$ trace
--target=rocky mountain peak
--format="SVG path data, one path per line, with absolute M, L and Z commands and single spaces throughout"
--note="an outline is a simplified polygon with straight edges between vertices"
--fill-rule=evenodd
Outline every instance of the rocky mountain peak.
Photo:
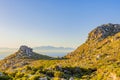
M 20 47 L 17 53 L 21 55 L 25 55 L 29 57 L 33 55 L 34 54 L 33 49 L 25 45 L 24 45 L 20 46 Z
M 100 26 L 99 26 L 93 30 L 89 33 L 88 40 L 86 41 L 94 40 L 98 40 L 99 41 L 104 39 L 105 38 L 109 36 L 111 36 L 119 32 L 120 32 L 120 24 L 114 24 L 108 23 L 110 24 L 104 24 Z
M 28 54 L 32 54 L 33 53 L 32 48 L 28 47 L 29 46 L 22 45 L 21 47 L 20 45 L 19 51 L 22 53 Z
M 33 52 L 33 49 L 25 45 L 24 45 L 20 46 L 20 47 L 17 52 L 16 51 L 13 55 L 12 53 L 11 55 L 6 57 L 5 59 L 9 60 L 14 59 L 50 59 L 52 57 L 48 57 L 50 56 L 40 54 Z

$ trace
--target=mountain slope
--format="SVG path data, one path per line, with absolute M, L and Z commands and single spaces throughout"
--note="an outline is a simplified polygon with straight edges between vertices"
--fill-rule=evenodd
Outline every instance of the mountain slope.
M 41 80 L 41 78 L 47 78 L 47 80 L 63 80 L 61 79 L 73 80 L 73 78 L 76 80 L 120 80 L 120 25 L 118 24 L 105 24 L 100 26 L 99 26 L 93 30 L 89 33 L 88 38 L 85 43 L 84 43 L 80 46 L 74 51 L 68 54 L 61 59 L 56 59 L 52 60 L 51 61 L 49 57 L 45 57 L 45 58 L 41 60 L 41 59 L 34 57 L 36 55 L 30 54 L 28 54 L 30 55 L 24 54 L 24 49 L 22 52 L 24 56 L 22 59 L 21 57 L 16 61 L 20 61 L 18 62 L 11 62 L 13 65 L 10 65 L 10 67 L 14 65 L 14 63 L 16 66 L 10 69 L 14 70 L 13 71 L 13 73 L 7 72 L 8 75 L 12 76 L 12 79 L 17 80 L 17 79 L 24 80 Z M 26 65 L 20 66 L 17 66 L 17 63 L 21 63 L 22 62 L 24 62 Z M 6 63 L 5 60 L 0 62 L 2 63 L 0 67 L 2 69 L 3 64 Z M 11 58 L 7 57 L 6 59 L 14 59 L 16 57 Z M 15 54 L 21 54 L 21 51 L 19 52 Z M 4 69 L 0 71 L 8 71 Z M 26 64 L 25 61 L 28 61 L 28 63 Z M 44 60 L 47 58 L 49 60 Z M 26 55 L 28 56 L 26 58 Z M 24 57 L 25 57 L 25 59 L 24 61 Z M 11 61 L 13 60 L 9 60 Z
M 27 65 L 31 62 L 35 60 L 43 59 L 48 60 L 46 59 L 51 59 L 53 58 L 46 55 L 38 54 L 32 51 L 32 48 L 25 46 L 21 46 L 20 48 L 16 53 L 12 54 L 4 59 L 0 61 L 0 66 L 2 70 L 11 69 L 13 69 Z
M 120 25 L 116 24 L 114 25 L 114 24 L 105 24 L 107 25 L 103 25 L 98 27 L 89 33 L 89 36 L 87 41 L 80 46 L 73 52 L 67 55 L 66 57 L 69 58 L 74 58 L 74 56 L 76 57 L 78 56 L 75 56 L 80 54 L 83 59 L 82 55 L 83 57 L 85 54 L 93 56 L 94 55 L 100 54 L 101 55 L 102 53 L 111 54 L 115 53 L 119 53 L 120 49 L 120 43 L 119 45 L 120 41 Z M 112 31 L 111 30 L 107 31 L 103 33 L 101 32 L 104 30 L 104 27 L 109 29 L 111 26 L 112 25 L 116 26 L 117 25 L 118 25 L 117 27 L 119 28 L 113 27 Z M 99 31 L 97 30 L 103 27 L 103 29 L 102 29 Z M 111 32 L 114 31 L 115 31 L 114 28 L 115 30 L 116 28 L 116 32 Z M 80 57 L 79 55 L 78 57 Z M 110 34 L 107 34 L 108 33 Z
M 76 62 L 77 62 L 76 65 L 88 68 L 96 68 L 97 70 L 96 72 L 92 78 L 98 80 L 119 80 L 120 78 L 119 71 L 120 73 L 120 67 L 119 69 L 120 65 L 120 25 L 118 24 L 105 24 L 103 25 L 102 25 L 91 31 L 89 34 L 88 40 L 79 47 L 73 52 L 69 54 L 66 56 L 64 57 L 69 58 L 70 58 L 71 61 Z

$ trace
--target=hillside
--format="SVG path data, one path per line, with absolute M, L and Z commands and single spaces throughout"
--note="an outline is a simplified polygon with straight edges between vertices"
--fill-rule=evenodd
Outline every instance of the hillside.
M 63 58 L 59 59 L 52 59 L 49 57 L 48 56 L 42 59 L 40 57 L 36 57 L 36 54 L 32 55 L 26 57 L 26 53 L 24 56 L 25 56 L 25 61 L 30 60 L 29 63 L 20 67 L 17 66 L 16 68 L 11 68 L 12 71 L 10 73 L 10 68 L 7 68 L 3 70 L 0 71 L 2 71 L 14 80 L 42 80 L 43 77 L 44 79 L 45 80 L 120 80 L 120 25 L 118 24 L 112 24 L 108 23 L 110 24 L 106 24 L 99 26 L 93 30 L 89 33 L 88 38 L 85 43 L 84 43 L 80 46 L 74 51 L 68 54 Z M 18 50 L 18 52 L 12 55 L 8 57 L 7 57 L 2 61 L 0 62 L 2 63 L 0 67 L 1 67 L 2 70 L 3 64 L 5 60 L 7 59 L 11 61 L 13 61 L 10 59 L 14 59 L 18 56 L 15 55 L 21 53 L 21 51 L 19 52 Z M 24 60 L 24 58 L 18 57 L 19 61 L 18 59 L 19 62 L 10 62 L 14 64 L 8 66 L 12 67 L 10 66 L 15 65 L 16 65 L 22 61 L 19 60 Z M 13 58 L 10 57 L 14 55 L 16 56 Z
M 76 65 L 86 68 L 95 68 L 97 69 L 94 75 L 91 79 L 100 80 L 120 80 L 120 67 L 119 69 L 120 65 L 120 25 L 118 24 L 106 24 L 99 26 L 90 32 L 88 37 L 87 41 L 80 46 L 73 52 L 72 52 L 66 56 L 66 58 L 70 58 L 70 60 L 76 62 Z
M 34 60 L 45 59 L 46 60 L 47 59 L 51 59 L 53 58 L 46 55 L 38 54 L 32 51 L 32 48 L 31 48 L 27 46 L 21 46 L 18 51 L 13 54 L 9 55 L 10 56 L 4 57 L 6 58 L 0 61 L 0 66 L 2 70 L 13 69 L 27 65 L 32 61 Z

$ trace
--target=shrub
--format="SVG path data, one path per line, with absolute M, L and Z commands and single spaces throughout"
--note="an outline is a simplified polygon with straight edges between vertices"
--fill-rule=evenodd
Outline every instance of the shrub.
M 56 71 L 54 74 L 55 77 L 63 77 L 64 73 L 59 71 Z
M 27 69 L 25 70 L 31 70 L 33 69 L 29 66 L 24 67 Z
M 50 71 L 47 71 L 46 74 L 47 75 L 51 77 L 55 76 L 54 75 L 54 72 Z
M 21 78 L 25 75 L 24 74 L 19 72 L 17 73 L 16 73 L 15 77 L 17 78 Z
M 29 80 L 38 80 L 40 76 L 38 75 L 34 75 L 30 77 Z
M 54 78 L 52 79 L 54 80 L 62 80 L 60 78 L 56 77 Z
M 7 80 L 12 79 L 8 76 L 0 76 L 0 80 Z

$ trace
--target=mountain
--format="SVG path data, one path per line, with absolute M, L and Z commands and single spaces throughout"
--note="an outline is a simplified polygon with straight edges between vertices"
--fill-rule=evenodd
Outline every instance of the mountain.
M 37 50 L 74 50 L 74 48 L 66 47 L 60 47 L 48 46 L 41 46 L 39 47 L 35 47 L 32 49 Z
M 24 58 L 18 57 L 18 62 L 8 62 L 13 60 L 10 59 L 14 59 L 18 56 L 12 57 L 14 58 L 8 57 L 6 58 L 2 61 L 0 63 L 1 64 L 0 69 L 4 68 L 6 69 L 0 71 L 5 73 L 7 77 L 9 77 L 15 80 L 19 79 L 20 80 L 43 80 L 41 79 L 48 80 L 120 80 L 120 24 L 114 24 L 108 23 L 110 24 L 104 24 L 99 26 L 94 29 L 88 34 L 88 38 L 85 43 L 84 43 L 81 45 L 75 50 L 68 54 L 62 58 L 51 59 L 46 57 L 47 58 L 42 59 L 34 57 L 35 55 L 31 54 L 33 55 L 30 56 L 26 54 L 24 56 L 25 56 L 25 61 Z M 21 63 L 21 59 L 23 63 L 29 60 L 28 63 L 22 66 L 18 66 L 19 63 Z M 5 68 L 5 63 L 8 63 L 9 66 L 13 68 Z M 19 52 L 15 54 L 21 54 L 21 52 L 17 51 Z M 11 66 L 16 65 L 13 67 Z M 27 59 L 26 56 L 26 55 L 27 55 Z M 7 61 L 5 60 L 8 59 Z
M 48 46 L 41 46 L 37 47 L 33 47 L 33 50 L 74 50 L 74 48 L 68 47 L 60 47 Z M 8 51 L 10 50 L 13 51 L 17 49 L 15 48 L 2 48 L 1 46 L 0 51 L 6 52 L 5 51 L 9 52 Z
M 39 47 L 34 47 L 32 48 L 34 52 L 40 53 L 41 54 L 48 55 L 54 57 L 58 56 L 61 57 L 74 50 L 74 48 L 65 47 L 61 47 L 47 46 L 41 46 Z M 8 56 L 17 50 L 17 48 L 0 48 L 0 59 L 2 59 L 6 56 Z
M 119 69 L 120 65 L 120 24 L 112 24 L 108 23 L 110 24 L 106 24 L 99 26 L 90 32 L 88 38 L 85 43 L 84 43 L 80 46 L 74 51 L 65 56 L 65 57 L 70 59 L 73 62 L 77 62 L 76 65 L 86 68 L 96 68 L 96 72 L 90 76 L 92 80 L 120 80 L 120 67 Z
M 27 46 L 23 45 L 24 46 L 20 46 L 19 50 L 13 54 L 10 55 L 6 57 L 2 60 L 1 59 L 0 66 L 2 70 L 9 69 L 13 69 L 17 67 L 17 68 L 20 67 L 24 66 L 28 64 L 29 64 L 30 61 L 42 59 L 51 59 L 53 58 L 46 55 L 38 54 L 34 52 L 33 52 L 32 48 L 31 48 Z

